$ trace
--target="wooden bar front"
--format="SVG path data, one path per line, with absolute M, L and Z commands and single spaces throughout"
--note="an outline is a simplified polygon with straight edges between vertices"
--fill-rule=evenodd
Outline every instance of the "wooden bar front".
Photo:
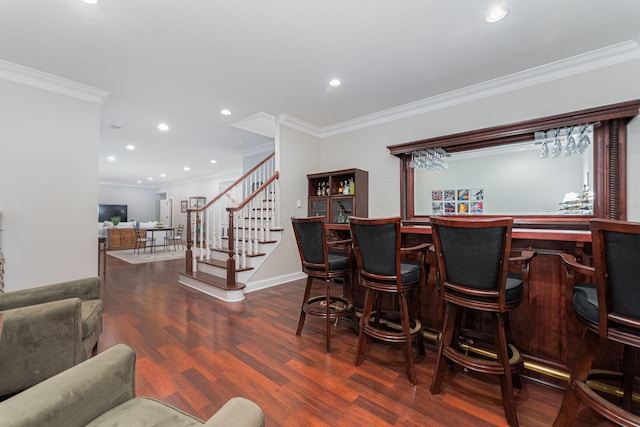
M 569 368 L 577 350 L 583 329 L 573 312 L 572 299 L 572 289 L 567 289 L 558 253 L 572 253 L 580 259 L 584 258 L 589 259 L 591 250 L 591 236 L 589 231 L 514 228 L 512 234 L 512 248 L 514 252 L 524 250 L 535 250 L 538 254 L 531 262 L 529 287 L 525 291 L 521 306 L 509 313 L 516 346 L 524 353 L 527 361 L 539 369 L 527 369 L 527 375 L 545 383 L 558 384 L 553 378 L 564 381 L 568 376 Z M 431 252 L 426 261 L 432 265 L 426 287 L 421 290 L 421 318 L 428 334 L 434 337 L 441 329 L 444 311 L 436 286 L 435 261 Z M 431 228 L 427 226 L 402 226 L 403 246 L 410 246 L 424 242 L 431 243 Z M 349 233 L 349 226 L 345 224 L 327 224 L 330 233 L 342 237 Z M 356 306 L 361 306 L 363 293 L 355 281 L 354 297 Z M 615 367 L 615 361 L 603 361 L 609 367 Z

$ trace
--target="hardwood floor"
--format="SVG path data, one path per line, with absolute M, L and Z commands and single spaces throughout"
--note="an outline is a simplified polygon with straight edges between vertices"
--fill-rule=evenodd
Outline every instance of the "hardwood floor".
M 232 396 L 244 396 L 256 402 L 264 409 L 267 426 L 506 426 L 497 379 L 464 373 L 461 369 L 450 369 L 446 375 L 442 393 L 433 396 L 429 391 L 434 365 L 434 349 L 427 345 L 427 355 L 416 359 L 418 386 L 412 386 L 406 377 L 401 346 L 370 344 L 361 367 L 353 366 L 356 339 L 348 321 L 341 320 L 332 332 L 332 353 L 325 354 L 323 319 L 308 316 L 301 336 L 295 335 L 304 288 L 303 280 L 248 294 L 244 302 L 226 303 L 180 285 L 177 281 L 177 272 L 184 266 L 181 260 L 132 265 L 108 256 L 108 274 L 104 282 L 104 330 L 99 341 L 98 352 L 119 343 L 128 343 L 137 353 L 136 394 L 157 398 L 205 420 Z M 524 380 L 523 388 L 514 392 L 521 426 L 550 426 L 562 400 L 562 392 Z M 612 425 L 582 407 L 577 425 L 600 426 Z

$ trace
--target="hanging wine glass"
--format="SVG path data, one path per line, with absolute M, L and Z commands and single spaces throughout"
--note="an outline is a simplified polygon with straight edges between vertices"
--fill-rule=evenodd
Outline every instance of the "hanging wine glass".
M 556 158 L 560 156 L 562 153 L 562 146 L 561 142 L 559 138 L 559 130 L 557 130 L 556 133 L 553 146 L 552 148 L 551 155 L 552 158 Z
M 549 149 L 546 139 L 542 144 L 541 152 L 540 154 L 540 158 L 548 158 L 549 156 Z
M 577 151 L 577 145 L 575 139 L 572 134 L 574 128 L 572 127 L 571 127 L 568 134 L 567 141 L 565 148 L 565 156 L 570 156 Z
M 585 137 L 588 126 L 584 125 L 580 131 L 580 135 L 578 139 L 577 148 L 577 152 L 581 154 L 585 152 L 585 151 L 588 147 L 589 143 L 589 141 L 587 137 Z
M 580 142 L 582 143 L 583 151 L 584 152 L 589 146 L 591 141 L 590 140 L 588 136 L 586 131 L 587 129 L 587 127 L 585 127 L 585 131 L 580 138 Z

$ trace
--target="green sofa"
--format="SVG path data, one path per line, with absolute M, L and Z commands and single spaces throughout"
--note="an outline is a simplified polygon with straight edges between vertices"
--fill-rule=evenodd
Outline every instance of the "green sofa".
M 0 341 L 0 398 L 26 389 L 89 358 L 97 344 L 98 338 L 102 330 L 103 305 L 102 300 L 102 286 L 100 278 L 94 277 L 34 288 L 0 294 L 0 311 L 4 311 L 4 327 Z
M 220 408 L 208 421 L 204 422 L 175 408 L 154 399 L 135 396 L 135 354 L 132 349 L 123 344 L 119 344 L 84 362 L 14 396 L 0 403 L 0 425 L 16 427 L 51 426 L 51 427 L 98 426 L 169 426 L 173 427 L 190 426 L 259 427 L 264 425 L 264 416 L 260 407 L 251 401 L 240 397 L 233 398 Z

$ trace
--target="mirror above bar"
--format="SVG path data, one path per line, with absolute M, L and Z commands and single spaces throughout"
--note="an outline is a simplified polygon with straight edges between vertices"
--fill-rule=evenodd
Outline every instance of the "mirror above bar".
M 401 186 L 401 211 L 404 224 L 427 223 L 430 215 L 513 215 L 516 225 L 528 227 L 584 228 L 592 217 L 626 219 L 626 126 L 639 112 L 640 100 L 621 103 L 522 122 L 389 146 L 390 153 L 400 158 Z

